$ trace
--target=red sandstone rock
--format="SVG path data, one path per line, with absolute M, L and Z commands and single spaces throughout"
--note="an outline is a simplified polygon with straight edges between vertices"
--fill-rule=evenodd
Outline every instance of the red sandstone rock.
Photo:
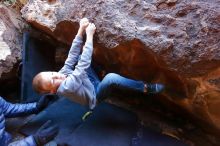
M 11 76 L 15 76 L 16 73 L 15 72 L 9 75 L 8 73 L 11 72 L 11 71 L 16 63 L 21 59 L 21 38 L 22 40 L 21 32 L 19 32 L 21 29 L 21 16 L 19 17 L 13 10 L 9 9 L 3 5 L 0 4 L 0 75 L 1 79 L 10 77 Z M 1 74 L 6 73 L 3 75 Z
M 148 1 L 136 0 L 132 1 L 120 0 L 74 0 L 70 1 L 66 0 L 30 0 L 28 4 L 23 8 L 22 13 L 23 17 L 34 26 L 44 31 L 60 41 L 70 45 L 78 27 L 78 22 L 81 18 L 86 17 L 96 24 L 97 30 L 95 42 L 94 59 L 97 63 L 103 66 L 106 70 L 119 73 L 125 76 L 140 80 L 160 82 L 164 83 L 167 88 L 165 93 L 165 97 L 160 99 L 164 104 L 171 105 L 176 105 L 191 115 L 204 122 L 212 126 L 220 133 L 220 114 L 219 110 L 220 102 L 220 2 L 216 0 L 209 1 L 189 0 L 176 1 L 178 0 L 154 0 Z

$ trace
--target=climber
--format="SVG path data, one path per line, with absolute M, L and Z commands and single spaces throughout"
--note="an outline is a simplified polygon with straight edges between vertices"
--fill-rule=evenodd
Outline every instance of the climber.
M 10 143 L 12 138 L 10 134 L 9 133 L 5 131 L 5 118 L 22 116 L 26 115 L 35 114 L 43 110 L 49 103 L 53 98 L 52 97 L 54 96 L 50 95 L 43 95 L 38 102 L 23 104 L 14 104 L 7 102 L 1 97 L 0 98 L 0 146 L 41 146 L 47 143 L 51 140 L 56 136 L 58 132 L 58 128 L 57 125 L 53 125 L 52 126 L 51 121 L 47 121 L 36 133 L 21 140 Z
M 83 18 L 80 22 L 80 26 L 77 34 L 73 42 L 71 47 L 67 58 L 64 65 L 59 72 L 41 72 L 35 76 L 32 83 L 35 90 L 39 93 L 54 93 L 69 98 L 75 102 L 77 102 L 83 105 L 89 105 L 90 109 L 93 109 L 96 105 L 104 97 L 108 96 L 109 90 L 113 85 L 119 87 L 132 89 L 137 90 L 141 92 L 154 93 L 160 93 L 165 87 L 161 84 L 147 84 L 141 81 L 137 81 L 126 78 L 114 73 L 107 74 L 101 82 L 98 78 L 94 70 L 90 66 L 92 57 L 93 47 L 93 38 L 96 28 L 94 24 L 89 22 L 88 18 Z M 82 50 L 81 57 L 80 53 L 83 41 L 82 40 L 85 31 L 87 36 L 85 44 Z

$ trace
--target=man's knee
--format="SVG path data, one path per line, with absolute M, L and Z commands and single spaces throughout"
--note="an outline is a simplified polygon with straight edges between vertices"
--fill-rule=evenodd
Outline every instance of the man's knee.
M 103 79 L 98 86 L 97 91 L 97 99 L 101 101 L 105 98 L 108 98 L 106 97 L 110 95 L 108 94 L 111 94 L 112 87 L 116 84 L 117 84 L 116 81 L 117 83 L 117 79 L 119 75 L 114 73 L 108 73 Z
M 106 83 L 111 84 L 117 82 L 117 79 L 121 76 L 115 73 L 109 73 L 104 77 L 103 81 Z

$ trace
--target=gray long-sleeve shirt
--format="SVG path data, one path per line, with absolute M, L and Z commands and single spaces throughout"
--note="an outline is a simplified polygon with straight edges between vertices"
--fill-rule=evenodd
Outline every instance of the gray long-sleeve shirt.
M 58 72 L 67 76 L 67 77 L 60 85 L 57 91 L 57 94 L 68 98 L 75 102 L 79 103 L 83 105 L 89 105 L 90 109 L 94 108 L 96 104 L 96 97 L 95 90 L 93 85 L 89 79 L 87 74 L 87 70 L 90 66 L 92 57 L 93 48 L 93 44 L 88 42 L 84 45 L 82 54 L 81 55 L 80 60 L 79 58 L 82 45 L 83 42 L 81 37 L 77 36 L 74 39 L 67 58 L 64 65 L 60 71 Z

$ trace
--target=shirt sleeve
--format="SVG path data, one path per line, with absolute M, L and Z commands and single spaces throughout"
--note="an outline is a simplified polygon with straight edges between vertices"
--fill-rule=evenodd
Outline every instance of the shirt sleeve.
M 90 67 L 91 63 L 93 48 L 93 44 L 92 42 L 88 43 L 88 41 L 83 48 L 83 51 L 81 56 L 76 66 L 75 67 L 74 72 L 73 70 L 73 75 L 79 76 L 77 75 L 82 75 L 86 74 L 86 70 Z
M 82 46 L 83 41 L 81 37 L 80 36 L 76 36 L 75 39 L 74 39 L 71 47 L 67 58 L 64 65 L 59 72 L 64 74 L 68 74 L 69 72 L 73 71 L 74 67 L 74 66 L 77 62 L 79 57 Z
M 6 117 L 11 117 L 22 116 L 30 114 L 37 113 L 38 111 L 37 106 L 36 108 L 36 103 L 19 104 L 14 104 L 7 102 L 1 97 L 0 96 L 0 100 L 2 107 L 3 113 L 5 116 Z
M 82 84 L 82 78 L 87 77 L 86 70 L 90 67 L 92 54 L 93 48 L 93 44 L 91 43 L 86 43 L 83 49 L 83 51 L 79 61 L 74 70 L 71 74 L 68 74 L 68 76 L 62 83 L 62 92 L 60 87 L 58 90 L 62 93 L 68 93 L 69 91 L 73 92 L 79 89 Z
M 86 70 L 90 67 L 92 54 L 93 48 L 93 44 L 91 43 L 86 43 L 83 49 L 83 51 L 79 61 L 74 70 L 71 74 L 68 74 L 67 78 L 63 81 L 58 89 L 58 94 L 68 97 L 72 95 L 69 95 L 76 91 L 80 90 L 80 88 L 83 84 L 83 80 L 82 79 L 87 77 L 87 75 Z M 75 96 L 74 101 L 79 103 L 83 105 L 85 105 L 89 103 L 88 99 L 86 97 L 82 97 L 78 98 L 76 97 Z

